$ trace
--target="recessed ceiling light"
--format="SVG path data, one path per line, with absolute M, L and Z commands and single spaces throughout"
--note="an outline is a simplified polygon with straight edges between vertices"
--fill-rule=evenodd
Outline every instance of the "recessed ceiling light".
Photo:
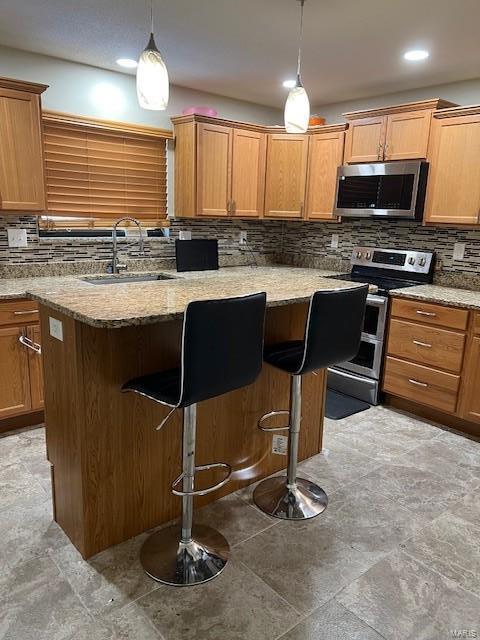
M 427 59 L 429 56 L 429 52 L 426 50 L 409 50 L 411 51 L 407 51 L 404 55 L 404 58 L 409 61 L 419 61 Z
M 286 80 L 282 83 L 283 85 L 283 87 L 290 89 L 296 86 L 296 80 L 292 79 L 290 80 Z
M 123 67 L 132 69 L 137 67 L 137 61 L 132 59 L 126 58 L 120 58 L 116 60 L 117 64 Z

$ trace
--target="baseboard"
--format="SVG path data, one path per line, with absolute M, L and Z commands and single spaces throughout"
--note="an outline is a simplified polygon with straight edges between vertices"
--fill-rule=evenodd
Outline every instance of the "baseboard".
M 35 426 L 44 422 L 44 411 L 36 411 L 11 417 L 0 420 L 0 434 L 19 429 Z

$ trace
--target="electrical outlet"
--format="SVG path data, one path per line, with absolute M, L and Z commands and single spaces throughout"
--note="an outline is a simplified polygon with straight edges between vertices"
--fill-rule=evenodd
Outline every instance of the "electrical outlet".
M 458 261 L 464 260 L 466 245 L 466 243 L 460 243 L 456 242 L 458 243 L 454 243 L 453 256 L 453 260 Z
M 184 230 L 179 232 L 179 239 L 182 240 L 191 240 L 192 238 L 192 232 L 188 230 Z
M 60 341 L 63 341 L 63 323 L 59 320 L 53 317 L 49 317 L 49 331 L 50 335 Z
M 288 439 L 286 436 L 278 435 L 272 435 L 272 453 L 279 455 L 287 455 L 288 445 Z
M 339 235 L 337 234 L 332 234 L 331 239 L 331 248 L 336 249 L 338 248 L 339 242 Z
M 247 232 L 245 231 L 240 231 L 239 238 L 239 244 L 241 245 L 245 245 L 247 242 Z
M 8 242 L 8 246 L 14 248 L 23 248 L 27 247 L 27 233 L 26 229 L 22 229 L 8 228 L 7 231 Z

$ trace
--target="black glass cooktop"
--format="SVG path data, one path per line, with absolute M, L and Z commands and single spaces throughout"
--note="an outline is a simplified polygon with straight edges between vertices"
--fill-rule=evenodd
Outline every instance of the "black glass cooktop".
M 387 295 L 390 290 L 418 285 L 420 283 L 402 279 L 389 278 L 378 276 L 370 275 L 369 276 L 349 273 L 347 274 L 343 274 L 336 276 L 330 276 L 334 279 L 363 283 L 367 283 L 378 287 L 378 293 L 381 295 Z

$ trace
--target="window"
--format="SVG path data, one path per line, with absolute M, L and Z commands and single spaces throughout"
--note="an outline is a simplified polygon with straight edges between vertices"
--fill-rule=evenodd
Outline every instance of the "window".
M 115 219 L 125 215 L 136 217 L 146 226 L 161 226 L 166 224 L 167 206 L 167 182 L 166 139 L 172 137 L 171 132 L 155 128 L 83 118 L 50 112 L 43 112 L 43 118 L 46 172 L 47 215 L 43 217 L 42 226 L 50 229 L 60 227 L 109 227 Z

